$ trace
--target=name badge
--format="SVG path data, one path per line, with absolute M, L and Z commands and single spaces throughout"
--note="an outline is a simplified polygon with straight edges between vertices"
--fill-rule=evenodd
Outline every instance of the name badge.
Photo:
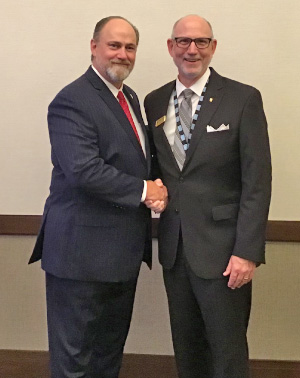
M 164 123 L 166 120 L 166 115 L 162 117 L 157 120 L 155 124 L 155 127 L 157 127 Z

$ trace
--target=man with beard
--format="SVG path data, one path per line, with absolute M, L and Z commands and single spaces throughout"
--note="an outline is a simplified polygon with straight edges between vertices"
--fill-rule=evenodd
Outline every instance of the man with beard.
M 42 226 L 29 263 L 42 259 L 42 267 L 46 272 L 47 311 L 51 372 L 53 378 L 87 377 L 117 378 L 121 364 L 123 350 L 130 323 L 137 279 L 142 259 L 151 265 L 151 248 L 150 211 L 143 202 L 159 213 L 164 207 L 168 192 L 159 179 L 155 182 L 148 180 L 150 169 L 150 154 L 148 141 L 136 93 L 123 83 L 134 66 L 139 35 L 137 29 L 123 17 L 109 17 L 97 22 L 91 44 L 92 64 L 85 74 L 59 92 L 49 107 L 48 120 L 53 168 L 50 194 L 45 205 Z
M 149 125 L 155 144 L 160 175 L 169 192 L 169 204 L 161 216 L 158 233 L 160 261 L 163 265 L 164 279 L 168 298 L 174 350 L 180 378 L 249 378 L 247 338 L 246 334 L 251 304 L 251 282 L 256 266 L 264 262 L 265 234 L 271 191 L 271 168 L 267 126 L 260 93 L 256 89 L 221 76 L 209 66 L 217 45 L 211 26 L 205 19 L 195 15 L 190 15 L 182 18 L 175 23 L 171 37 L 168 41 L 168 50 L 178 70 L 178 78 L 149 94 L 144 102 Z

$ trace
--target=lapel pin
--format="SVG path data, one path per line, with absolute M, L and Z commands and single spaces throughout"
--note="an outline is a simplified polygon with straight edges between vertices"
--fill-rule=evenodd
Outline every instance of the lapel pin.
M 157 120 L 155 124 L 155 127 L 157 127 L 164 123 L 166 120 L 166 115 L 162 117 Z
M 212 103 L 214 99 L 211 97 L 209 100 L 209 102 L 211 102 Z

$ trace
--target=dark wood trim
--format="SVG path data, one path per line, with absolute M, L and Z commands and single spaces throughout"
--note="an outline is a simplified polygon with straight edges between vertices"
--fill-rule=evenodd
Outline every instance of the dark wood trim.
M 41 216 L 37 215 L 0 215 L 0 235 L 37 235 L 41 221 Z M 300 221 L 273 221 L 268 221 L 266 237 L 267 241 L 288 242 L 300 242 Z M 152 226 L 153 230 L 152 234 L 153 238 L 157 238 L 157 232 L 159 220 L 157 217 L 152 220 Z
M 35 351 L 26 351 L 4 350 L 0 350 L 0 377 L 11 378 L 24 378 L 22 377 L 31 378 L 50 378 L 49 367 L 49 358 L 47 352 Z
M 300 378 L 300 361 L 284 361 L 252 360 L 250 362 L 251 374 L 251 378 Z
M 266 237 L 268 241 L 289 242 L 300 242 L 300 221 L 268 221 L 267 228 Z
M 0 215 L 0 235 L 37 235 L 40 226 L 41 220 L 41 215 Z
M 48 366 L 49 362 L 48 352 L 34 351 L 24 351 L 0 350 L 0 377 L 11 378 L 50 378 L 49 370 Z M 156 378 L 160 377 L 167 378 L 177 378 L 174 356 L 159 355 L 124 354 L 123 363 L 120 375 L 120 378 Z M 257 360 L 252 360 L 250 363 L 252 378 L 300 378 L 300 361 L 279 361 Z

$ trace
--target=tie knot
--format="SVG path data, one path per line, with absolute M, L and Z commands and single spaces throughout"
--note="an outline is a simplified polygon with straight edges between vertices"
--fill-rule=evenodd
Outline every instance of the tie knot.
M 183 97 L 187 100 L 190 100 L 194 93 L 194 91 L 190 89 L 185 89 L 182 93 Z
M 119 101 L 120 102 L 124 102 L 125 100 L 126 102 L 125 97 L 122 91 L 119 91 L 117 97 Z

